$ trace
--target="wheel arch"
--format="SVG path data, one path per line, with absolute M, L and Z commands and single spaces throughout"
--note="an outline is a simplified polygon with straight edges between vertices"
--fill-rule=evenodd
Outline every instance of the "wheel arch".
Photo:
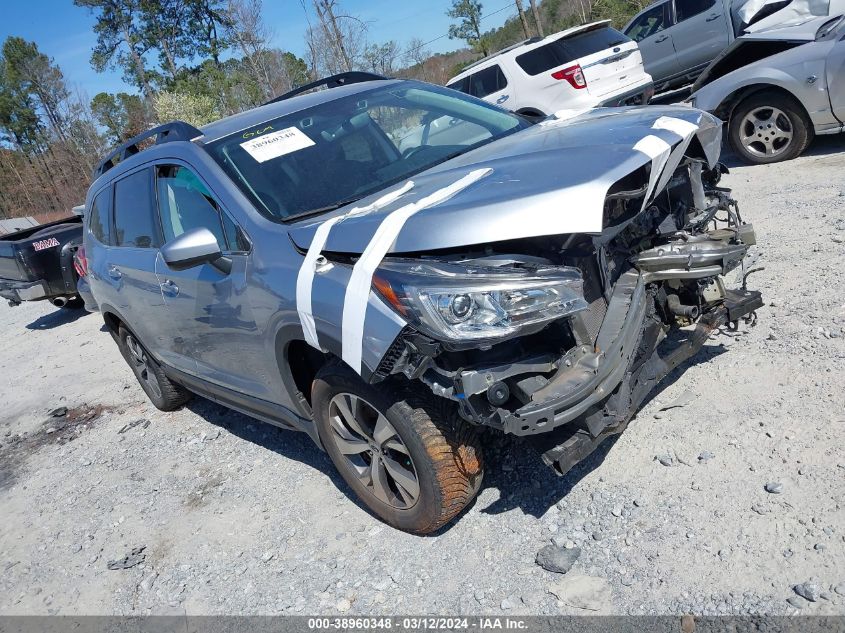
M 280 328 L 276 335 L 274 347 L 277 366 L 282 382 L 294 405 L 300 414 L 308 418 L 312 416 L 311 390 L 313 381 L 318 371 L 329 363 L 338 361 L 333 354 L 321 351 L 311 346 L 304 340 L 301 329 L 289 326 Z
M 739 87 L 722 100 L 721 104 L 712 112 L 723 121 L 729 124 L 732 115 L 738 105 L 746 99 L 756 94 L 764 92 L 773 92 L 789 98 L 797 103 L 811 128 L 812 123 L 806 108 L 799 98 L 790 90 L 780 85 L 771 83 L 756 83 Z
M 515 113 L 522 116 L 534 119 L 541 119 L 547 116 L 543 111 L 538 108 L 528 106 L 518 109 Z

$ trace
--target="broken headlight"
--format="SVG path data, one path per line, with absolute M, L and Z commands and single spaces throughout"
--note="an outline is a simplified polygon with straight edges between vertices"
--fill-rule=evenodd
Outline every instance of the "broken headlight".
M 447 262 L 422 262 L 418 260 L 391 260 L 382 262 L 373 277 L 373 286 L 380 295 L 412 324 L 436 339 L 452 341 L 499 339 L 505 338 L 532 326 L 537 330 L 549 322 L 588 308 L 582 292 L 583 280 L 577 268 L 551 266 L 528 268 L 513 266 L 484 266 Z

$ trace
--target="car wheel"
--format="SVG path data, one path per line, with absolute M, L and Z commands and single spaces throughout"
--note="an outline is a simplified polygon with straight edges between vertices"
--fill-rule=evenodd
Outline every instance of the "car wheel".
M 432 395 L 405 388 L 400 391 L 383 383 L 376 388 L 364 382 L 348 368 L 338 363 L 320 369 L 313 383 L 312 398 L 315 420 L 322 443 L 342 477 L 366 506 L 383 521 L 401 530 L 419 534 L 428 534 L 437 530 L 462 511 L 479 491 L 483 475 L 483 460 L 474 429 L 458 418 L 457 413 Z
M 752 95 L 738 104 L 731 115 L 729 126 L 729 137 L 734 151 L 747 162 L 755 164 L 764 164 L 793 159 L 804 150 L 812 138 L 812 128 L 802 107 L 794 98 L 775 92 L 760 92 Z
M 123 356 L 135 375 L 140 385 L 156 408 L 165 411 L 174 411 L 191 399 L 191 393 L 182 387 L 169 380 L 160 367 L 152 358 L 144 347 L 133 334 L 121 326 L 118 331 L 118 345 Z
M 73 297 L 67 301 L 63 308 L 64 309 L 76 310 L 84 308 L 85 304 L 83 299 L 80 297 Z

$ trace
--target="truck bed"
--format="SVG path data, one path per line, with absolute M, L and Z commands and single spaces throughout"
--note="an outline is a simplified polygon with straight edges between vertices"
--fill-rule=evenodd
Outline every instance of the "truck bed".
M 43 259 L 35 254 L 51 250 L 67 241 L 62 237 L 81 235 L 81 229 L 82 217 L 70 216 L 60 220 L 0 236 L 0 278 L 23 281 L 31 281 L 39 278 L 40 267 L 22 266 L 24 259 L 29 260 L 34 264 L 36 259 Z
M 73 252 L 82 243 L 82 217 L 70 216 L 64 219 L 0 236 L 0 294 L 14 303 L 22 299 L 48 298 L 60 296 L 73 296 L 76 291 L 76 280 L 72 265 Z

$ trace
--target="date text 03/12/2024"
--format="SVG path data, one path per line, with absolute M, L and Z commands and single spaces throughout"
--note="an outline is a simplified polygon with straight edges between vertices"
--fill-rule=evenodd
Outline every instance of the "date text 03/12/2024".
M 469 618 L 465 617 L 362 617 L 348 618 L 344 617 L 324 618 L 308 618 L 308 630 L 388 630 L 392 629 L 411 630 L 526 630 L 528 626 L 526 621 L 520 618 L 480 617 Z

